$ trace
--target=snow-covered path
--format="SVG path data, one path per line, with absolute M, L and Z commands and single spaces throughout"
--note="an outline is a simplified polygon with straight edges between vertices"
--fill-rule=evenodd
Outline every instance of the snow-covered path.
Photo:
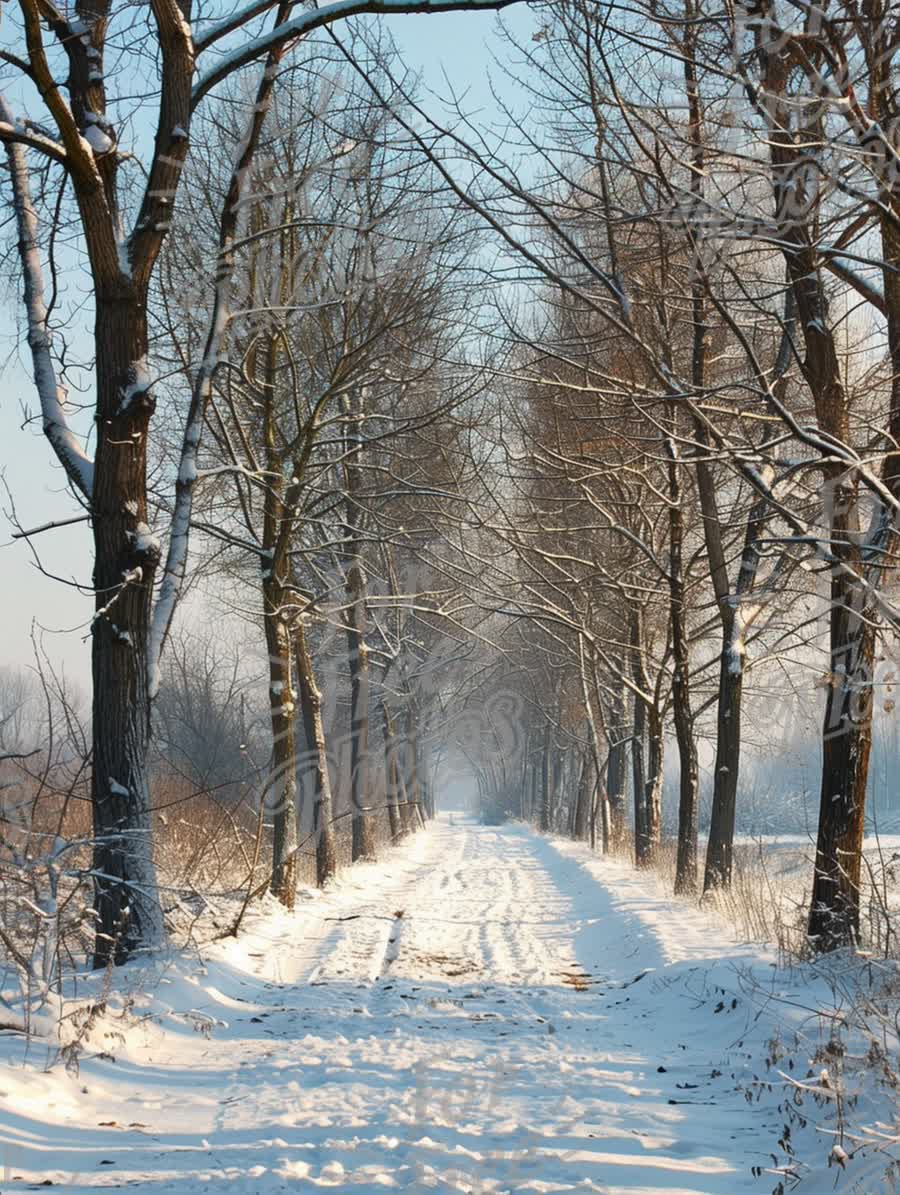
M 753 1059 L 747 1033 L 759 1042 L 768 1031 L 740 978 L 744 967 L 766 963 L 724 940 L 701 914 L 660 897 L 654 885 L 624 866 L 595 859 L 584 847 L 543 839 L 522 826 L 486 827 L 443 820 L 398 849 L 388 863 L 356 868 L 326 895 L 307 900 L 294 915 L 260 917 L 240 940 L 217 945 L 203 962 L 180 957 L 159 970 L 155 994 L 138 996 L 121 1019 L 108 1013 L 92 1042 L 78 1074 L 43 1073 L 38 1050 L 29 1069 L 4 1068 L 0 1128 L 6 1179 L 0 1189 L 49 1179 L 79 1192 L 126 1185 L 134 1192 L 264 1193 L 308 1188 L 435 1191 L 567 1191 L 731 1195 L 750 1189 L 768 1195 L 773 1182 L 752 1178 L 751 1165 L 766 1163 L 779 1122 L 740 1091 Z

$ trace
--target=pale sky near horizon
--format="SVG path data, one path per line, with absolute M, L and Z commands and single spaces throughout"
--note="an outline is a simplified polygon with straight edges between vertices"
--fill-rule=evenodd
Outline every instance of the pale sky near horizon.
M 12 542 L 8 495 L 0 490 L 0 564 L 4 583 L 0 617 L 0 665 L 28 666 L 34 661 L 30 633 L 34 624 L 52 664 L 87 691 L 89 674 L 91 596 L 41 574 L 25 541 Z M 36 421 L 23 428 L 23 406 L 33 414 L 38 406 L 25 345 L 18 344 L 14 312 L 22 289 L 18 277 L 13 285 L 4 284 L 0 296 L 0 471 L 14 501 L 20 525 L 29 528 L 75 515 L 79 511 Z M 457 96 L 464 94 L 467 113 L 482 112 L 487 123 L 498 115 L 488 79 L 493 73 L 501 94 L 509 94 L 509 85 L 492 65 L 506 50 L 496 32 L 498 19 L 495 13 L 459 13 L 428 16 L 397 16 L 388 23 L 408 67 L 421 73 L 424 88 L 444 96 L 450 87 Z M 92 565 L 90 535 L 85 523 L 41 533 L 33 542 L 45 569 L 59 577 L 89 585 Z M 526 38 L 534 19 L 524 5 L 505 10 L 504 23 Z M 440 115 L 439 101 L 427 100 L 427 106 Z

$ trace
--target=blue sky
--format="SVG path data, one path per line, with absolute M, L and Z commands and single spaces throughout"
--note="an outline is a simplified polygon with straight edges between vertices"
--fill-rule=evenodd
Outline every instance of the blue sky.
M 0 549 L 2 553 L 4 593 L 0 626 L 0 663 L 27 666 L 33 660 L 30 636 L 33 621 L 36 625 L 52 662 L 86 687 L 89 671 L 91 597 L 41 574 L 26 543 L 11 543 L 6 492 L 0 495 Z M 20 350 L 13 313 L 21 288 L 18 279 L 4 290 L 0 323 L 0 470 L 15 502 L 20 523 L 29 528 L 79 512 L 41 432 L 39 421 L 23 428 L 23 406 L 35 412 L 37 404 L 26 355 Z M 400 16 L 390 20 L 390 28 L 407 65 L 422 75 L 423 88 L 439 96 L 454 92 L 465 97 L 464 109 L 489 123 L 499 118 L 489 81 L 492 77 L 499 93 L 515 105 L 516 96 L 494 60 L 507 51 L 497 32 L 499 18 L 493 13 L 460 13 L 429 16 Z M 66 579 L 90 583 L 91 553 L 88 529 L 81 524 L 44 533 L 33 541 L 46 571 Z M 501 20 L 525 40 L 533 26 L 534 17 L 524 6 L 506 9 Z M 439 113 L 439 99 L 430 98 L 425 105 Z

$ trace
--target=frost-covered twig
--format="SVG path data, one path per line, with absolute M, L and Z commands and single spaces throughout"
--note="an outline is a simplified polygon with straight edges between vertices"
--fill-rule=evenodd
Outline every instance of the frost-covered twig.
M 73 485 L 85 499 L 91 500 L 94 465 L 70 425 L 66 413 L 66 392 L 58 379 L 52 355 L 48 315 L 44 294 L 44 278 L 38 245 L 39 239 L 38 223 L 31 192 L 30 177 L 25 146 L 9 140 L 6 146 L 18 238 L 18 251 L 23 275 L 25 308 L 28 326 L 27 339 L 32 359 L 35 383 L 41 406 L 44 431 Z M 12 123 L 12 114 L 6 98 L 0 93 L 0 119 Z

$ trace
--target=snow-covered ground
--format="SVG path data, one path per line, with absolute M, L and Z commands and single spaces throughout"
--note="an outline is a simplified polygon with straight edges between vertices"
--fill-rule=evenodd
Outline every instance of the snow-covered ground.
M 830 1112 L 801 1094 L 803 1117 L 784 1114 L 795 1093 L 778 1069 L 805 1075 L 820 1029 L 814 986 L 754 948 L 739 945 L 710 917 L 664 896 L 655 879 L 590 854 L 585 846 L 542 838 L 523 826 L 484 827 L 445 817 L 376 865 L 356 866 L 324 894 L 309 895 L 292 915 L 261 908 L 240 937 L 124 972 L 131 995 L 113 994 L 84 1040 L 76 1065 L 46 1067 L 46 1047 L 32 1041 L 24 1064 L 20 1036 L 4 1038 L 0 1107 L 1 1193 L 48 1181 L 78 1192 L 114 1187 L 161 1195 L 205 1190 L 237 1195 L 308 1189 L 496 1192 L 573 1190 L 636 1195 L 733 1195 L 746 1190 L 770 1195 L 787 1154 L 777 1143 L 788 1122 L 811 1167 L 803 1191 L 882 1190 L 873 1181 L 856 1188 L 852 1173 L 826 1166 L 833 1139 L 815 1130 Z
M 777 942 L 793 955 L 802 954 L 806 943 L 805 934 L 816 852 L 815 835 L 789 834 L 764 834 L 759 836 L 737 835 L 735 841 L 735 874 L 731 892 L 722 894 L 719 903 L 725 919 L 741 927 L 743 935 L 752 939 Z M 866 835 L 864 843 L 861 901 L 863 938 L 875 953 L 896 955 L 896 927 L 900 927 L 900 890 L 897 864 L 900 859 L 900 835 L 888 833 Z

